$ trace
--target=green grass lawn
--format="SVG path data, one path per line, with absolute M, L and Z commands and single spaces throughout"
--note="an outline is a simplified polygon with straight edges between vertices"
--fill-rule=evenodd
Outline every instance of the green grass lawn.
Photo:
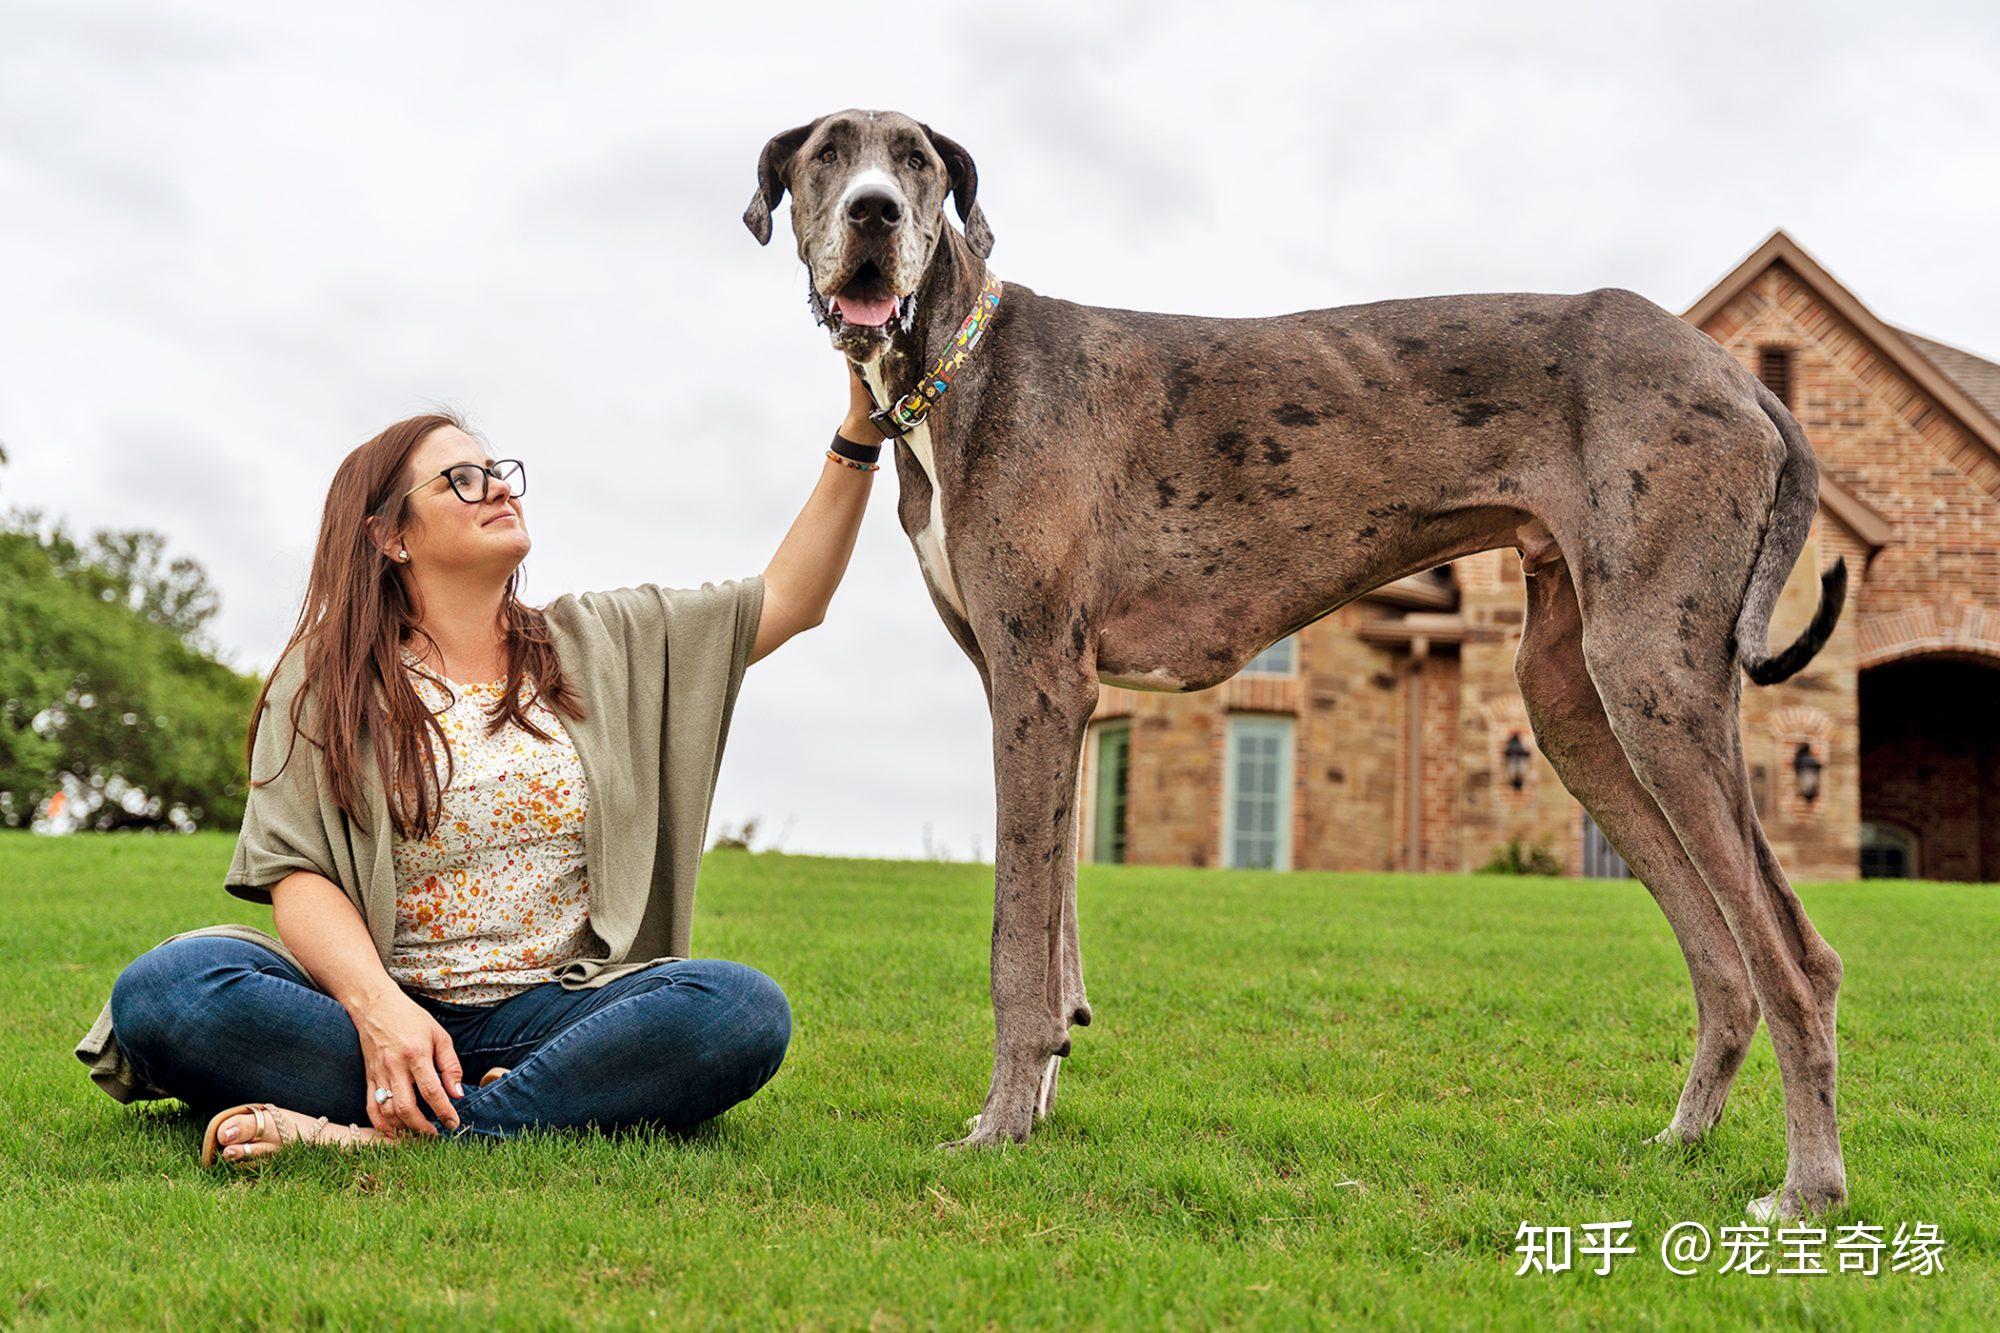
M 2000 1307 L 2000 1050 L 1995 1041 L 2000 888 L 1922 884 L 1810 886 L 1802 897 L 1847 968 L 1840 1006 L 1842 1124 L 1852 1199 L 1844 1221 L 1937 1223 L 1946 1241 L 1942 1275 L 1780 1277 L 1666 1273 L 1657 1246 L 1670 1223 L 1742 1224 L 1742 1204 L 1782 1178 L 1784 1133 L 1777 1069 L 1761 1032 L 1720 1127 L 1702 1146 L 1669 1150 L 1640 1143 L 1668 1121 L 1692 1052 L 1693 1011 L 1686 972 L 1665 921 L 1637 883 L 1084 868 L 1081 898 L 1085 969 L 1097 1024 L 1077 1032 L 1057 1111 L 1027 1147 L 971 1156 L 937 1151 L 982 1100 L 991 1057 L 986 975 L 992 871 L 980 866 L 713 853 L 703 874 L 696 949 L 760 966 L 789 992 L 796 1022 L 788 1062 L 765 1091 L 692 1137 L 541 1134 L 496 1145 L 425 1140 L 361 1154 L 292 1149 L 253 1177 L 198 1169 L 199 1124 L 173 1101 L 121 1107 L 93 1087 L 72 1052 L 123 964 L 174 931 L 231 919 L 270 928 L 269 913 L 222 892 L 229 837 L 40 839 L 0 834 L 0 1154 L 0 1327 L 409 1325 L 1090 1326 L 1341 1323 L 1376 1326 L 1991 1326 Z M 1516 1228 L 1632 1218 L 1639 1251 L 1611 1273 L 1514 1277 Z

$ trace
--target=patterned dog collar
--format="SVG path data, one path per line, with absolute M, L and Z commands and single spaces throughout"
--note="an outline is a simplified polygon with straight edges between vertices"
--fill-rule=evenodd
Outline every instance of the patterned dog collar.
M 899 438 L 920 424 L 949 389 L 956 374 L 966 364 L 987 328 L 1001 300 L 1002 282 L 990 274 L 972 309 L 945 350 L 911 390 L 891 405 L 871 413 L 870 420 L 885 438 Z

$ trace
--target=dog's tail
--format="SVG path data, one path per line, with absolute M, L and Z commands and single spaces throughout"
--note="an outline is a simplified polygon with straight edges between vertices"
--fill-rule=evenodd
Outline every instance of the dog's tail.
M 1818 469 L 1814 452 L 1796 418 L 1762 382 L 1756 384 L 1759 404 L 1778 430 L 1786 447 L 1774 500 L 1736 627 L 1738 659 L 1752 681 L 1763 686 L 1783 681 L 1805 667 L 1829 639 L 1844 606 L 1847 576 L 1843 557 L 1822 574 L 1820 602 L 1810 626 L 1789 646 L 1775 655 L 1768 648 L 1768 630 L 1773 609 L 1806 540 L 1818 507 Z

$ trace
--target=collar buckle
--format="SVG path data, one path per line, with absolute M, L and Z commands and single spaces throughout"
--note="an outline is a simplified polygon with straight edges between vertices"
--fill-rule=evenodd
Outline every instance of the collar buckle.
M 869 413 L 869 420 L 878 432 L 888 439 L 900 439 L 921 422 L 921 418 L 906 422 L 900 419 L 900 413 L 905 405 L 904 400 L 899 400 L 889 406 Z

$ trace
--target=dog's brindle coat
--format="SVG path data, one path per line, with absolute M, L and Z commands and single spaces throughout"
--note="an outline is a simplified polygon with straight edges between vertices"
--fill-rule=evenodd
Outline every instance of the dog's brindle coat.
M 1737 666 L 1768 682 L 1801 668 L 1829 635 L 1844 595 L 1844 567 L 1828 571 L 1815 624 L 1777 657 L 1764 648 L 1770 612 L 1817 511 L 1817 471 L 1811 448 L 1786 408 L 1709 337 L 1632 292 L 1473 295 L 1394 301 L 1255 319 L 1200 318 L 1079 306 L 1010 282 L 981 346 L 936 410 L 897 450 L 901 522 L 914 541 L 939 615 L 980 673 L 993 715 L 998 819 L 992 973 L 997 1052 L 988 1097 L 963 1145 L 1024 1140 L 1050 1101 L 1071 1025 L 1089 1022 L 1075 936 L 1075 808 L 1080 746 L 1101 682 L 1183 692 L 1218 685 L 1268 644 L 1386 582 L 1487 548 L 1518 547 L 1529 593 L 1516 673 L 1541 750 L 1664 909 L 1690 967 L 1698 1016 L 1694 1063 L 1663 1141 L 1693 1141 L 1715 1125 L 1760 1016 L 1768 1019 L 1785 1089 L 1789 1165 L 1783 1186 L 1752 1209 L 1786 1216 L 1839 1204 L 1846 1190 L 1835 1112 L 1837 956 L 1810 924 L 1758 824 L 1739 742 Z M 897 113 L 847 111 L 786 132 L 766 145 L 746 223 L 762 242 L 788 188 L 799 249 L 819 297 L 915 297 L 914 319 L 866 328 L 830 314 L 832 336 L 886 405 L 943 349 L 980 289 L 991 244 L 971 157 L 954 142 Z M 954 194 L 965 235 L 944 222 L 946 194 Z

